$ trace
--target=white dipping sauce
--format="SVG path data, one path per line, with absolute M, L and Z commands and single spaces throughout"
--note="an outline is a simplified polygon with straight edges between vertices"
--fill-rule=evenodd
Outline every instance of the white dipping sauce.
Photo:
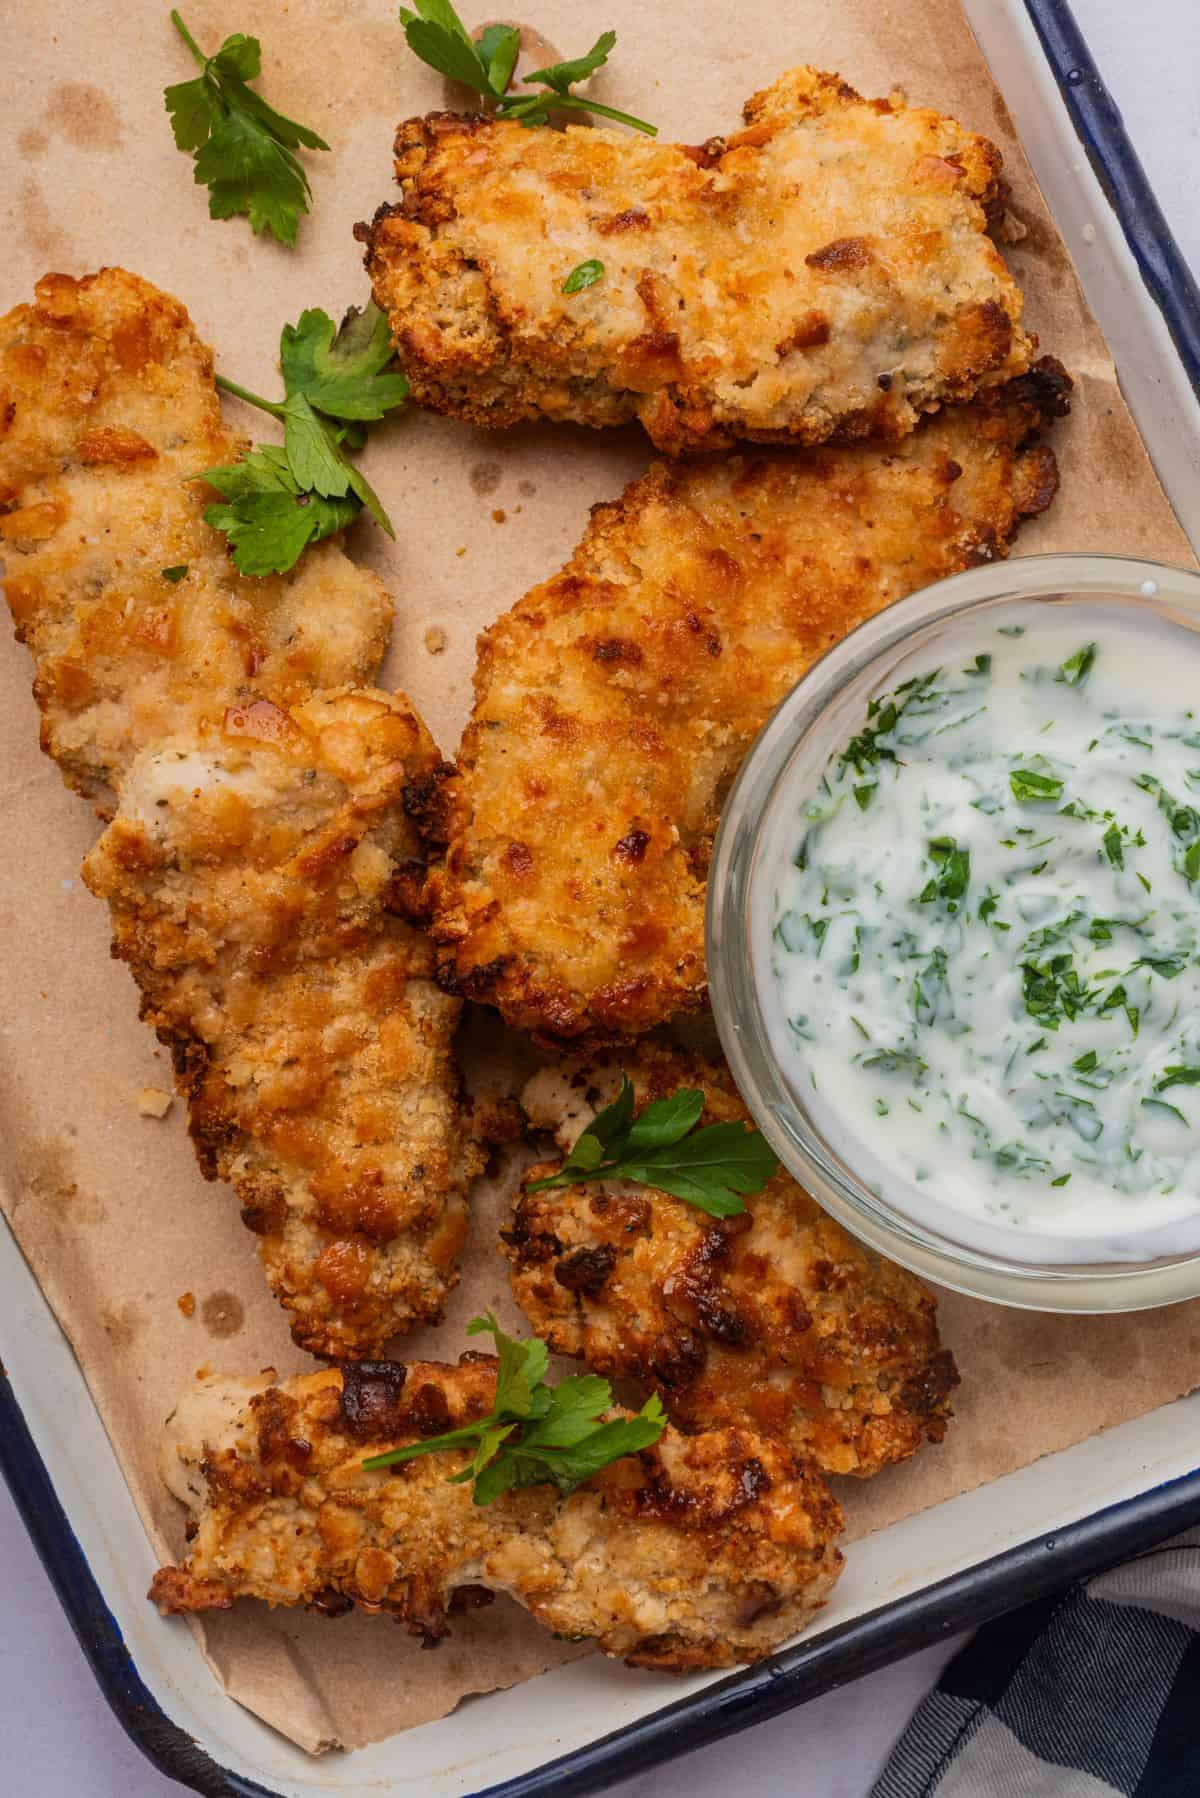
M 782 1069 L 829 1144 L 891 1206 L 959 1240 L 1044 1261 L 1147 1258 L 1200 1245 L 1200 653 L 1185 629 L 1081 604 L 1048 613 L 1021 606 L 957 628 L 900 666 L 816 791 L 785 792 L 774 799 L 759 879 L 755 958 L 762 1007 Z

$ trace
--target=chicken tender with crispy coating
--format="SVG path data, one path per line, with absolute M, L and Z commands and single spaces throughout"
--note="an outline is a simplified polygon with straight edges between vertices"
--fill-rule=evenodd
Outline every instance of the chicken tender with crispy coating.
M 784 1445 L 739 1426 L 687 1438 L 668 1428 L 654 1447 L 617 1461 L 566 1497 L 545 1485 L 507 1493 L 486 1507 L 473 1505 L 471 1487 L 447 1479 L 465 1461 L 462 1449 L 450 1449 L 383 1470 L 364 1471 L 364 1458 L 477 1419 L 490 1410 L 497 1362 L 482 1356 L 455 1365 L 379 1363 L 322 1372 L 288 1380 L 211 1378 L 193 1387 L 169 1421 L 163 1447 L 164 1478 L 192 1512 L 194 1532 L 185 1564 L 159 1570 L 150 1594 L 166 1612 L 230 1607 L 239 1596 L 335 1612 L 351 1608 L 388 1612 L 429 1641 L 447 1634 L 447 1612 L 496 1591 L 508 1593 L 555 1633 L 593 1639 L 599 1648 L 634 1665 L 679 1672 L 758 1660 L 800 1629 L 823 1602 L 841 1567 L 839 1509 L 818 1474 L 798 1467 Z
M 922 414 L 1025 371 L 1037 342 L 1021 327 L 1022 298 L 987 231 L 1004 211 L 1000 153 L 990 141 L 931 109 L 860 97 L 837 76 L 801 66 L 749 101 L 742 132 L 694 148 L 589 128 L 531 131 L 517 123 L 439 114 L 400 125 L 394 165 L 404 198 L 358 228 L 377 301 L 386 312 L 415 397 L 426 406 L 478 425 L 504 426 L 535 417 L 609 427 L 635 418 L 666 453 L 726 447 L 738 440 L 807 442 L 907 434 Z M 602 268 L 592 284 L 572 290 L 567 277 L 590 262 Z
M 389 1335 L 440 1315 L 465 1233 L 465 1191 L 482 1160 L 451 1048 L 460 1006 L 434 985 L 431 946 L 421 930 L 424 874 L 421 846 L 403 803 L 407 783 L 436 778 L 441 757 L 404 699 L 343 685 L 372 675 L 385 648 L 392 604 L 382 586 L 331 543 L 314 546 L 288 576 L 247 580 L 236 573 L 222 538 L 203 521 L 204 493 L 193 477 L 246 447 L 222 423 L 210 359 L 181 304 L 134 275 L 112 268 L 78 281 L 51 275 L 38 285 L 36 302 L 0 319 L 0 532 L 16 629 L 35 655 L 44 749 L 113 822 L 86 862 L 86 880 L 112 907 L 115 953 L 128 962 L 141 989 L 143 1013 L 171 1048 L 203 1173 L 232 1182 L 299 1343 L 317 1353 L 352 1357 L 377 1352 Z
M 224 540 L 201 517 L 212 496 L 195 478 L 203 469 L 237 459 L 247 446 L 222 421 L 209 354 L 180 303 L 135 275 L 111 267 L 81 280 L 51 274 L 38 283 L 35 301 L 0 318 L 0 549 L 13 623 L 36 660 L 35 694 L 42 713 L 42 743 L 71 785 L 109 814 L 121 776 L 138 750 L 251 694 L 290 704 L 316 688 L 369 679 L 382 656 L 390 628 L 391 602 L 375 575 L 351 563 L 334 541 L 315 546 L 289 574 L 251 580 L 236 573 Z M 187 569 L 174 585 L 163 571 Z
M 451 1043 L 460 1006 L 435 986 L 430 939 L 416 927 L 424 875 L 419 839 L 401 804 L 405 785 L 439 768 L 440 754 L 404 699 L 374 691 L 344 689 L 321 694 L 288 711 L 265 699 L 230 707 L 219 724 L 176 734 L 143 751 L 126 772 L 117 814 L 83 865 L 87 884 L 112 907 L 115 953 L 129 964 L 141 991 L 143 1015 L 172 1052 L 202 1171 L 234 1185 L 275 1293 L 288 1311 L 300 1346 L 332 1358 L 377 1354 L 389 1335 L 440 1315 L 466 1231 L 465 1189 L 482 1161 L 468 1130 Z
M 426 806 L 431 834 L 449 837 L 444 867 L 435 874 L 439 975 L 451 991 L 497 1006 L 509 1022 L 547 1041 L 597 1042 L 643 1031 L 704 1001 L 704 881 L 721 804 L 745 753 L 770 712 L 812 662 L 866 617 L 929 582 L 1003 554 L 1022 520 L 1046 509 L 1058 485 L 1054 454 L 1033 441 L 1040 426 L 1065 407 L 1069 380 L 1050 360 L 974 406 L 948 410 L 897 445 L 769 453 L 654 467 L 612 504 L 596 507 L 582 544 L 562 572 L 530 593 L 480 638 L 474 709 L 458 755 L 459 776 Z
M 951 1354 L 939 1345 L 934 1298 L 920 1281 L 851 1238 L 782 1170 L 737 1215 L 720 1221 L 668 1193 L 618 1181 L 521 1192 L 506 1240 L 515 1298 L 535 1330 L 555 1352 L 583 1358 L 594 1371 L 658 1390 L 672 1420 L 686 1431 L 738 1425 L 775 1436 L 828 1473 L 870 1476 L 944 1436 L 958 1375 Z M 555 1130 L 568 1149 L 599 1107 L 615 1097 L 622 1066 L 636 1087 L 638 1107 L 687 1087 L 705 1092 L 704 1123 L 750 1119 L 726 1069 L 680 1051 L 646 1043 L 627 1061 L 614 1058 L 547 1069 L 534 1076 L 522 1099 L 533 1126 Z M 527 1181 L 557 1171 L 558 1163 L 529 1169 Z

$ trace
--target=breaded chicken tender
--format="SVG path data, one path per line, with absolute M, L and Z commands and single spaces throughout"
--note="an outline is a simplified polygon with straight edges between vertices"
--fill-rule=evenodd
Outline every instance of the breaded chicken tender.
M 743 131 L 694 148 L 589 128 L 529 131 L 520 124 L 440 113 L 399 126 L 394 167 L 404 198 L 358 228 L 377 302 L 386 312 L 415 397 L 424 405 L 475 424 L 500 427 L 536 417 L 603 427 L 637 419 L 665 453 L 726 447 L 738 440 L 807 443 L 908 433 L 922 414 L 1025 371 L 1037 342 L 1021 328 L 1022 297 L 987 232 L 1004 212 L 1000 154 L 993 144 L 940 113 L 890 100 L 864 100 L 837 76 L 801 66 L 749 101 Z M 572 271 L 594 262 L 603 270 L 593 284 L 566 292 Z
M 389 1335 L 439 1316 L 466 1230 L 465 1191 L 483 1160 L 451 1050 L 460 1005 L 434 985 L 432 947 L 422 931 L 423 850 L 402 802 L 407 785 L 436 779 L 441 757 L 406 700 L 357 686 L 375 671 L 390 629 L 390 597 L 332 541 L 311 548 L 288 576 L 249 580 L 236 574 L 223 539 L 203 521 L 204 491 L 192 477 L 246 447 L 223 427 L 210 360 L 180 303 L 124 270 L 111 269 L 78 281 L 52 275 L 38 284 L 37 301 L 0 319 L 0 540 L 16 629 L 35 655 L 44 748 L 112 823 L 86 861 L 85 879 L 112 907 L 115 952 L 132 967 L 145 1016 L 172 1051 L 203 1173 L 232 1182 L 299 1343 L 317 1353 L 354 1358 L 378 1352 Z
M 311 1374 L 274 1386 L 271 1379 L 209 1379 L 193 1387 L 168 1423 L 162 1457 L 166 1481 L 191 1510 L 195 1528 L 185 1564 L 160 1570 L 149 1594 L 167 1612 L 230 1607 L 239 1596 L 336 1612 L 351 1608 L 390 1613 L 427 1641 L 443 1637 L 454 1601 L 477 1602 L 492 1590 L 508 1593 L 550 1630 L 593 1639 L 605 1653 L 657 1670 L 682 1672 L 760 1659 L 801 1628 L 823 1602 L 840 1570 L 841 1513 L 818 1474 L 798 1466 L 784 1445 L 737 1426 L 685 1438 L 669 1428 L 654 1447 L 613 1463 L 565 1498 L 548 1484 L 508 1493 L 485 1508 L 473 1504 L 470 1484 L 448 1483 L 466 1456 L 454 1448 L 384 1470 L 363 1471 L 362 1459 L 481 1417 L 494 1397 L 496 1361 L 481 1356 L 450 1365 L 379 1363 Z
M 506 1241 L 515 1298 L 535 1330 L 555 1352 L 584 1358 L 591 1370 L 657 1390 L 673 1422 L 688 1431 L 736 1425 L 779 1437 L 797 1455 L 829 1473 L 867 1477 L 944 1437 L 958 1375 L 951 1354 L 939 1345 L 934 1298 L 920 1281 L 853 1240 L 782 1170 L 735 1217 L 719 1220 L 667 1193 L 617 1181 L 520 1193 Z M 535 1074 L 522 1099 L 533 1126 L 555 1130 L 568 1149 L 599 1107 L 615 1098 L 622 1067 L 635 1085 L 638 1107 L 687 1087 L 705 1092 L 704 1123 L 751 1120 L 726 1068 L 671 1048 L 645 1043 L 629 1058 L 570 1064 Z M 556 1162 L 528 1170 L 528 1181 L 558 1171 Z
M 219 727 L 175 735 L 141 754 L 127 771 L 116 816 L 84 863 L 84 880 L 112 909 L 115 953 L 129 964 L 142 993 L 142 1013 L 172 1052 L 202 1170 L 234 1185 L 276 1295 L 287 1309 L 300 1346 L 336 1358 L 376 1354 L 390 1335 L 439 1316 L 466 1232 L 465 1187 L 483 1163 L 478 1147 L 463 1130 L 451 1040 L 460 1007 L 434 984 L 432 944 L 411 921 L 424 873 L 418 837 L 400 802 L 405 784 L 440 766 L 438 749 L 404 700 L 380 692 L 344 689 L 319 695 L 288 712 L 263 699 L 229 709 Z
M 745 753 L 771 711 L 812 662 L 869 615 L 927 583 L 1003 554 L 1023 519 L 1046 509 L 1058 486 L 1053 452 L 1032 442 L 1040 426 L 1066 407 L 1066 374 L 1050 360 L 972 406 L 948 410 L 896 445 L 769 453 L 654 466 L 614 503 L 597 507 L 579 549 L 561 573 L 532 591 L 480 638 L 474 709 L 458 754 L 459 778 L 427 796 L 427 829 L 448 842 L 444 866 L 435 876 L 435 936 L 441 946 L 439 976 L 451 991 L 497 1006 L 508 1021 L 546 1041 L 593 1043 L 643 1031 L 705 998 L 703 921 L 706 871 L 721 804 Z
M 8 601 L 19 637 L 34 655 L 43 744 L 71 785 L 109 814 L 121 775 L 139 749 L 250 694 L 290 704 L 315 688 L 369 679 L 381 659 L 390 629 L 391 602 L 375 575 L 351 563 L 334 541 L 316 546 L 286 575 L 251 580 L 236 573 L 224 539 L 202 522 L 210 491 L 194 479 L 203 469 L 234 460 L 249 446 L 223 424 L 211 361 L 182 304 L 133 274 L 111 267 L 81 280 L 51 274 L 38 283 L 35 301 L 0 317 L 0 547 Z M 163 570 L 188 570 L 174 585 Z

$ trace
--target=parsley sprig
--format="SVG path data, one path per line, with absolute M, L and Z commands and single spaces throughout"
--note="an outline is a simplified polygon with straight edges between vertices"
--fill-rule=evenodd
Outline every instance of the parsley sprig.
M 755 1195 L 777 1173 L 779 1162 L 760 1132 L 734 1120 L 695 1129 L 706 1102 L 700 1089 L 683 1089 L 664 1099 L 654 1101 L 634 1117 L 635 1093 L 628 1076 L 623 1075 L 620 1093 L 613 1103 L 599 1112 L 575 1144 L 558 1173 L 527 1184 L 530 1192 L 590 1181 L 621 1179 L 667 1192 L 718 1218 L 744 1212 L 743 1195 Z
M 286 391 L 283 401 L 271 402 L 218 374 L 217 386 L 279 420 L 284 426 L 284 445 L 258 445 L 238 463 L 204 470 L 200 476 L 223 497 L 205 510 L 205 521 L 228 536 L 238 571 L 255 577 L 292 568 L 308 544 L 347 526 L 365 506 L 389 537 L 396 534 L 373 488 L 345 451 L 362 447 L 368 426 L 405 401 L 409 387 L 404 375 L 388 368 L 392 354 L 386 319 L 372 300 L 362 312 L 351 308 L 336 331 L 331 317 L 320 309 L 304 311 L 296 325 L 284 325 L 279 356 Z
M 248 85 L 261 71 L 261 42 L 240 32 L 227 38 L 213 57 L 205 57 L 178 12 L 172 9 L 171 21 L 203 72 L 196 79 L 166 87 L 164 99 L 178 149 L 194 156 L 194 181 L 209 188 L 209 215 L 216 219 L 248 214 L 254 233 L 269 231 L 284 245 L 294 247 L 299 216 L 308 211 L 311 193 L 306 173 L 294 152 L 300 148 L 326 151 L 330 147 L 314 131 L 278 113 Z
M 467 1334 L 491 1333 L 500 1360 L 492 1411 L 470 1425 L 368 1458 L 362 1465 L 371 1471 L 456 1447 L 474 1448 L 468 1464 L 448 1478 L 451 1483 L 473 1482 L 473 1503 L 483 1507 L 510 1490 L 549 1482 L 565 1495 L 614 1461 L 657 1442 L 667 1422 L 658 1396 L 650 1397 L 637 1415 L 602 1421 L 613 1402 L 610 1383 L 597 1375 L 570 1376 L 551 1386 L 545 1382 L 549 1350 L 539 1338 L 518 1341 L 504 1334 L 491 1311 L 470 1321 Z
M 584 56 L 545 67 L 524 77 L 524 81 L 546 88 L 546 93 L 509 93 L 509 84 L 520 53 L 520 29 L 504 24 L 490 24 L 475 42 L 448 0 L 415 0 L 415 11 L 401 5 L 400 14 L 409 48 L 427 65 L 485 98 L 500 119 L 516 120 L 527 126 L 546 125 L 553 110 L 575 110 L 603 116 L 654 137 L 658 128 L 636 117 L 571 93 L 571 87 L 587 79 L 605 64 L 616 42 L 616 32 L 606 30 Z

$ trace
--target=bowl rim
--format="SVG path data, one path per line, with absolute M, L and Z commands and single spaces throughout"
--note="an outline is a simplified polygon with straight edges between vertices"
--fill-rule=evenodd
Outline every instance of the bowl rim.
M 705 946 L 711 1008 L 730 1071 L 752 1115 L 785 1167 L 830 1214 L 867 1245 L 920 1275 L 977 1298 L 1031 1310 L 1090 1313 L 1150 1308 L 1200 1296 L 1200 1250 L 1145 1262 L 1039 1263 L 954 1242 L 891 1208 L 836 1156 L 797 1105 L 776 1063 L 761 1010 L 750 941 L 750 888 L 765 818 L 794 753 L 843 690 L 903 647 L 918 632 L 935 630 L 998 603 L 1067 603 L 1101 597 L 1200 628 L 1200 571 L 1149 560 L 1115 555 L 1059 553 L 997 561 L 943 579 L 900 599 L 863 622 L 810 666 L 767 719 L 742 762 L 722 809 L 709 869 L 706 902 Z

